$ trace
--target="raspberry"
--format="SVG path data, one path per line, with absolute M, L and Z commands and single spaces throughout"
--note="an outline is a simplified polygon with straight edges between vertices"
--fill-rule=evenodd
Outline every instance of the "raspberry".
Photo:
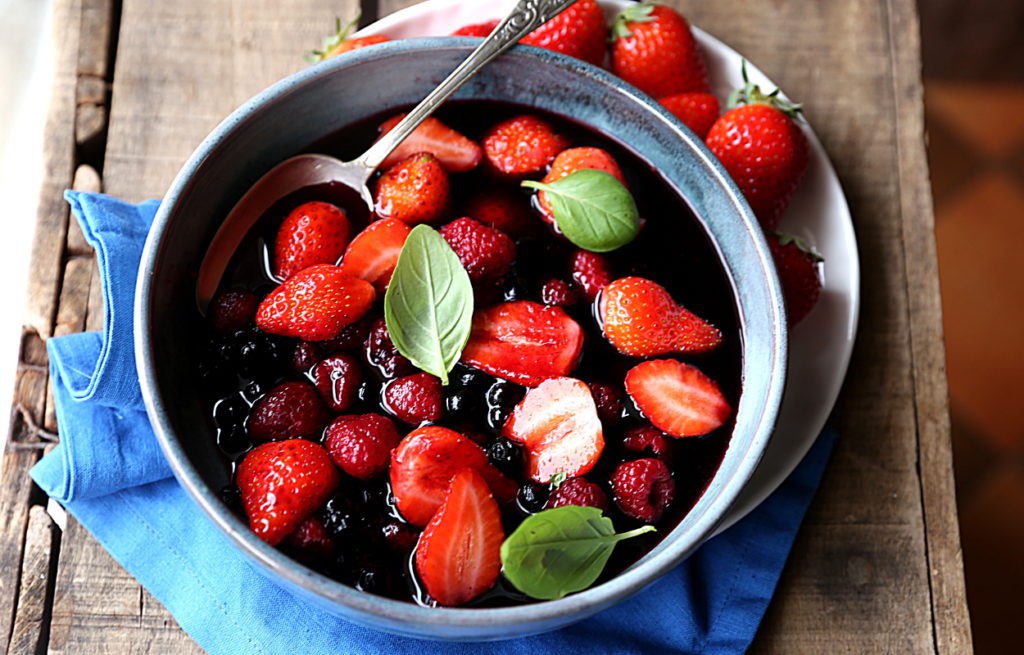
M 646 458 L 620 464 L 611 476 L 611 482 L 615 504 L 627 516 L 649 523 L 655 522 L 661 517 L 662 513 L 674 500 L 675 484 L 667 465 L 659 459 Z
M 599 254 L 583 250 L 578 250 L 571 256 L 571 276 L 582 291 L 588 302 L 593 302 L 601 290 L 612 281 L 609 265 L 605 257 Z
M 285 538 L 283 545 L 285 549 L 292 557 L 310 565 L 314 565 L 327 560 L 333 555 L 335 545 L 320 518 L 313 516 L 302 522 L 297 529 Z
M 311 371 L 311 376 L 316 387 L 324 401 L 331 410 L 338 413 L 346 411 L 355 401 L 362 380 L 362 376 L 358 362 L 354 356 L 343 354 L 338 354 L 327 358 L 316 364 Z
M 579 302 L 579 297 L 573 285 L 561 279 L 553 278 L 544 283 L 541 289 L 541 300 L 545 305 L 562 306 L 569 306 Z
M 407 554 L 415 547 L 418 537 L 418 532 L 413 529 L 410 525 L 396 520 L 389 520 L 382 525 L 381 532 L 386 546 L 391 550 L 397 553 L 403 554 Z
M 364 346 L 365 357 L 370 365 L 376 368 L 385 379 L 392 379 L 412 372 L 414 368 L 409 360 L 399 354 L 390 337 L 384 318 L 379 318 L 373 324 L 366 339 Z
M 609 506 L 607 495 L 597 484 L 588 481 L 580 476 L 565 481 L 550 496 L 547 507 L 552 508 L 570 505 L 595 507 L 605 512 Z
M 354 351 L 360 348 L 367 338 L 370 328 L 370 322 L 366 317 L 345 327 L 338 336 L 331 340 L 319 342 L 317 344 L 329 352 L 346 351 Z
M 274 388 L 255 405 L 249 417 L 248 430 L 250 438 L 257 442 L 296 437 L 317 437 L 330 418 L 329 413 L 316 390 L 311 384 L 304 382 L 286 382 Z
M 468 217 L 463 217 L 442 227 L 440 233 L 458 256 L 473 282 L 501 276 L 509 272 L 511 263 L 516 259 L 516 248 L 511 239 L 501 231 Z
M 346 473 L 361 480 L 369 480 L 376 477 L 385 471 L 388 465 L 391 451 L 401 441 L 398 431 L 391 419 L 375 414 L 339 416 L 328 426 L 326 433 L 325 446 L 333 462 Z
M 386 408 L 402 421 L 414 425 L 429 421 L 435 421 L 441 418 L 443 404 L 441 379 L 426 373 L 418 373 L 394 380 L 385 387 L 383 395 Z
M 254 317 L 259 303 L 255 295 L 249 292 L 241 290 L 230 290 L 218 294 L 212 301 L 209 308 L 209 318 L 211 326 L 216 333 L 223 335 L 228 335 L 246 326 Z
M 650 425 L 645 425 L 631 428 L 625 432 L 622 443 L 625 450 L 635 453 L 659 456 L 667 454 L 670 444 L 664 433 Z
M 290 364 L 292 370 L 300 373 L 307 371 L 313 366 L 322 358 L 323 354 L 322 350 L 317 344 L 309 342 L 299 342 L 295 347 Z
M 622 420 L 622 416 L 624 409 L 624 403 L 622 393 L 616 388 L 608 384 L 601 382 L 591 382 L 589 386 L 596 405 L 599 417 L 601 421 L 609 425 L 613 425 L 617 424 Z

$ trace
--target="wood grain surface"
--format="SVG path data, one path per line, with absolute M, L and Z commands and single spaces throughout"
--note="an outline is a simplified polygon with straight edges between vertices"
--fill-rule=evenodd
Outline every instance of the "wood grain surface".
M 862 257 L 863 309 L 850 373 L 832 418 L 841 435 L 821 488 L 809 512 L 752 653 L 929 653 L 956 655 L 972 652 L 953 491 L 939 292 L 923 128 L 917 15 L 911 0 L 703 2 L 669 0 L 698 25 L 750 58 L 799 101 L 834 163 L 851 206 Z M 47 400 L 46 337 L 102 327 L 102 304 L 90 248 L 75 225 L 70 227 L 61 192 L 68 187 L 105 191 L 132 201 L 161 196 L 190 152 L 215 125 L 250 95 L 303 66 L 301 55 L 330 31 L 335 14 L 349 20 L 360 9 L 357 0 L 166 0 L 55 0 L 56 77 L 47 124 L 46 174 L 32 259 L 32 279 L 8 445 L 0 479 L 0 651 L 11 653 L 201 653 L 164 610 L 71 518 L 63 535 L 52 526 L 25 474 L 55 436 L 52 400 Z M 402 0 L 363 2 L 364 21 L 414 3 Z

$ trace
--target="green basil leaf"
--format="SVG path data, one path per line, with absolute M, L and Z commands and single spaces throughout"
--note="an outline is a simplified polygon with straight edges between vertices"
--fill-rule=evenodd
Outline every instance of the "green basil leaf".
M 596 252 L 605 252 L 617 249 L 631 242 L 639 232 L 639 214 L 634 200 L 628 189 L 609 173 L 592 169 L 580 170 L 549 184 L 527 180 L 521 185 L 544 191 L 552 209 L 559 230 L 573 243 L 581 248 Z
M 401 251 L 384 299 L 384 316 L 390 336 L 397 350 L 421 370 L 440 377 L 444 385 L 448 385 L 448 373 L 459 359 L 469 337 L 473 308 L 473 295 L 470 279 L 457 255 L 438 232 L 426 225 L 419 225 L 411 231 Z
M 603 516 L 597 507 L 563 506 L 537 513 L 525 519 L 503 543 L 500 552 L 505 577 L 520 591 L 534 598 L 546 600 L 561 598 L 568 594 L 588 588 L 601 574 L 617 542 L 655 530 L 653 526 L 646 526 L 624 533 L 616 534 L 611 520 Z

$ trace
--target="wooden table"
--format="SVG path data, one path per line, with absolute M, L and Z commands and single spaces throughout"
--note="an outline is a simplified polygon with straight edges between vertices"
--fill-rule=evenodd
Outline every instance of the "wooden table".
M 832 420 L 842 435 L 821 488 L 811 508 L 752 651 L 759 653 L 934 653 L 960 655 L 972 651 L 953 490 L 940 303 L 922 115 L 918 21 L 913 0 L 756 0 L 674 1 L 691 20 L 756 61 L 794 97 L 806 101 L 806 112 L 835 164 L 853 212 L 863 263 L 863 309 L 852 366 Z M 59 531 L 44 510 L 45 496 L 30 483 L 25 473 L 57 437 L 44 348 L 46 338 L 102 326 L 102 307 L 91 253 L 60 195 L 65 187 L 104 191 L 132 201 L 161 196 L 184 159 L 212 127 L 251 94 L 303 66 L 299 54 L 317 44 L 335 16 L 352 17 L 359 8 L 359 0 L 55 0 L 56 73 L 47 125 L 46 172 L 33 251 L 30 299 L 25 318 L 9 444 L 3 458 L 0 491 L 0 644 L 9 653 L 201 653 L 159 603 L 135 582 L 72 518 Z M 413 3 L 409 0 L 363 0 L 363 22 Z

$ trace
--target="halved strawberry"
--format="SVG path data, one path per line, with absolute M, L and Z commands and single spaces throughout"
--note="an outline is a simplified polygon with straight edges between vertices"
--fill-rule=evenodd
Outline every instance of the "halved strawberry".
M 503 475 L 489 463 L 486 453 L 473 441 L 453 430 L 436 426 L 427 426 L 414 430 L 406 435 L 391 454 L 390 478 L 396 504 L 403 517 L 413 525 L 425 526 L 442 502 L 444 494 L 453 476 L 461 469 L 468 468 L 478 471 L 487 481 L 495 496 L 503 502 L 511 502 L 517 491 L 517 485 Z
M 438 159 L 449 172 L 465 172 L 473 169 L 481 162 L 483 151 L 478 144 L 433 117 L 428 117 L 381 163 L 380 168 L 384 170 L 417 153 L 428 152 Z M 391 131 L 407 114 L 403 113 L 389 119 L 379 126 L 381 136 Z
M 340 265 L 342 271 L 373 284 L 378 293 L 383 293 L 389 283 L 400 253 L 411 230 L 409 225 L 397 219 L 381 219 L 370 224 L 353 239 L 346 250 Z
M 456 473 L 447 489 L 440 507 L 430 520 L 417 545 L 415 559 L 416 569 L 430 596 L 443 606 L 461 605 L 479 596 L 492 587 L 497 580 L 501 569 L 500 550 L 504 535 L 500 511 L 484 479 L 474 469 L 462 469 Z
M 707 434 L 723 425 L 731 415 L 732 409 L 715 381 L 705 375 L 696 367 L 671 359 L 645 361 L 630 370 L 625 379 L 626 390 L 641 411 L 659 429 L 674 437 L 687 437 Z
M 563 377 L 546 380 L 535 388 L 528 391 L 521 402 L 516 406 L 503 429 L 504 436 L 525 446 L 527 457 L 527 473 L 535 482 L 548 483 L 555 474 L 562 473 L 571 478 L 585 474 L 593 468 L 604 449 L 603 430 L 590 389 L 582 380 Z
M 461 357 L 462 362 L 496 376 L 533 388 L 546 379 L 565 376 L 574 369 L 579 360 L 583 344 L 583 332 L 579 325 L 560 308 L 527 301 L 517 301 L 490 306 L 474 313 L 470 337 Z
M 342 268 L 329 264 L 319 264 L 305 269 L 295 274 L 264 298 L 259 307 L 256 316 L 257 327 L 266 332 L 311 341 L 329 340 L 337 337 L 346 326 L 360 319 L 369 309 L 375 298 L 374 288 L 368 283 L 345 272 Z
M 671 353 L 693 353 L 711 350 L 722 342 L 722 333 L 711 324 L 676 303 L 664 287 L 646 278 L 626 277 L 614 281 L 603 289 L 599 304 L 603 332 L 611 344 L 624 354 L 637 357 L 648 357 Z

